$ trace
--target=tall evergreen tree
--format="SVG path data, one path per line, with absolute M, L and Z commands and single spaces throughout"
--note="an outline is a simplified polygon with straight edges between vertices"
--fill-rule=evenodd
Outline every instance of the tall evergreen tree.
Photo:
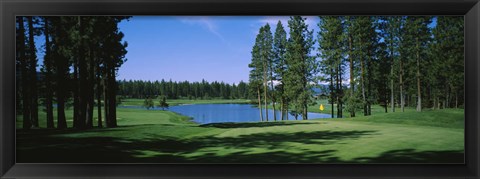
M 405 30 L 404 43 L 404 47 L 409 55 L 408 54 L 409 59 L 415 60 L 410 62 L 415 70 L 414 74 L 416 83 L 416 100 L 417 98 L 416 108 L 417 112 L 422 110 L 422 75 L 421 75 L 424 70 L 424 64 L 426 63 L 427 49 L 431 36 L 431 32 L 428 26 L 431 22 L 431 17 L 423 16 L 410 16 L 406 18 Z
M 288 100 L 287 96 L 285 92 L 285 85 L 283 81 L 285 77 L 287 68 L 286 63 L 286 57 L 287 35 L 285 30 L 281 22 L 282 21 L 278 21 L 275 32 L 274 37 L 273 45 L 274 61 L 274 66 L 275 78 L 279 83 L 275 89 L 278 95 L 277 95 L 280 99 L 280 107 L 281 115 L 279 119 L 284 120 L 286 116 L 288 121 L 288 115 L 283 115 L 288 112 Z
M 44 30 L 43 34 L 45 35 L 45 53 L 44 58 L 43 65 L 45 80 L 44 79 L 45 87 L 45 102 L 46 116 L 47 128 L 54 128 L 53 109 L 53 82 L 52 84 L 53 78 L 52 65 L 51 50 L 52 46 L 50 38 L 51 28 L 51 26 L 50 17 L 45 17 L 43 18 L 44 24 Z
M 20 67 L 21 74 L 20 79 L 21 77 L 21 93 L 22 101 L 23 129 L 27 129 L 31 128 L 30 107 L 31 109 L 30 100 L 31 99 L 30 92 L 29 78 L 28 65 L 29 67 L 28 59 L 26 55 L 26 50 L 25 25 L 24 17 L 20 16 L 17 16 L 18 29 L 17 32 L 17 51 L 16 49 L 17 55 L 17 63 Z
M 31 96 L 31 105 L 30 112 L 32 124 L 33 127 L 39 127 L 38 114 L 38 94 L 37 73 L 37 69 L 36 71 L 37 64 L 36 47 L 34 38 L 35 38 L 34 17 L 30 16 L 27 17 L 28 21 L 29 37 L 29 49 L 29 54 L 28 52 L 29 60 L 29 73 L 30 77 L 29 78 L 30 88 L 29 88 Z
M 342 119 L 342 96 L 343 92 L 342 85 L 343 63 L 343 46 L 344 46 L 342 21 L 341 17 L 337 16 L 320 16 L 321 20 L 319 24 L 320 30 L 318 34 L 319 48 L 320 56 L 323 60 L 321 64 L 323 66 L 322 70 L 324 74 L 328 74 L 329 76 L 330 87 L 331 95 L 332 109 L 334 109 L 333 105 L 335 100 L 337 104 L 337 117 Z M 332 111 L 332 119 L 334 114 Z
M 310 54 L 314 44 L 313 35 L 313 31 L 308 30 L 308 26 L 305 22 L 305 18 L 298 16 L 292 16 L 288 22 L 288 25 L 290 29 L 290 34 L 287 45 L 286 61 L 287 67 L 285 82 L 285 88 L 292 103 L 293 103 L 295 113 L 301 113 L 303 120 L 308 120 L 307 111 L 308 105 L 313 103 L 312 96 L 312 83 L 314 83 L 315 75 L 317 72 L 317 63 L 315 57 Z
M 262 64 L 260 48 L 261 44 L 261 39 L 263 35 L 263 27 L 261 27 L 255 41 L 255 45 L 254 45 L 251 53 L 252 55 L 252 60 L 250 64 L 249 65 L 250 70 L 249 79 L 249 87 L 253 94 L 257 94 L 258 108 L 259 108 L 260 118 L 262 122 L 263 120 L 263 116 L 261 100 L 261 95 L 263 75 L 264 67 Z

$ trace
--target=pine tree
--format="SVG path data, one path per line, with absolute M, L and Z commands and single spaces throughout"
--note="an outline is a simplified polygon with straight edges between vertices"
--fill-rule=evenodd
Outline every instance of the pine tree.
M 51 50 L 52 46 L 50 37 L 51 33 L 51 26 L 50 17 L 45 17 L 43 18 L 44 24 L 44 30 L 43 34 L 45 35 L 45 52 L 43 65 L 45 80 L 44 79 L 45 87 L 45 104 L 46 114 L 47 128 L 54 128 L 53 109 L 53 82 L 52 84 L 53 78 L 52 65 Z
M 28 50 L 29 64 L 29 75 L 30 75 L 29 79 L 30 86 L 29 91 L 30 89 L 31 98 L 30 119 L 32 123 L 32 126 L 37 128 L 39 127 L 38 114 L 38 94 L 37 73 L 37 63 L 36 48 L 34 39 L 35 37 L 36 30 L 34 27 L 34 17 L 30 16 L 27 17 L 28 21 L 28 25 L 29 33 L 28 31 L 29 40 L 28 44 L 29 44 Z
M 390 81 L 390 97 L 391 111 L 395 113 L 395 87 L 396 81 L 402 74 L 398 73 L 402 70 L 399 67 L 399 60 L 400 62 L 399 53 L 400 38 L 402 18 L 401 16 L 384 16 L 380 17 L 380 21 L 379 28 L 381 36 L 384 40 L 385 47 L 385 51 L 387 54 L 386 58 L 388 58 L 390 62 L 390 73 L 389 77 Z M 404 110 L 404 104 L 403 97 L 401 97 L 401 106 L 402 113 Z M 403 96 L 403 89 L 400 84 L 400 92 L 400 96 Z
M 259 33 L 256 38 L 255 45 L 254 45 L 251 53 L 252 55 L 252 59 L 250 64 L 249 65 L 250 70 L 249 79 L 249 86 L 252 93 L 257 95 L 258 106 L 259 110 L 260 116 L 261 121 L 264 121 L 263 116 L 261 100 L 261 88 L 262 84 L 264 67 L 263 67 L 261 58 L 260 49 L 261 42 L 263 34 L 263 28 L 264 27 L 260 28 Z
M 343 49 L 343 32 L 342 21 L 341 17 L 337 16 L 321 16 L 321 21 L 319 24 L 320 30 L 318 34 L 319 50 L 322 61 L 321 63 L 323 67 L 322 70 L 324 74 L 328 74 L 329 78 L 330 86 L 332 109 L 334 109 L 333 105 L 335 100 L 337 104 L 337 117 L 342 119 L 342 93 L 343 95 L 341 75 L 343 74 L 343 56 L 344 58 Z M 332 119 L 334 114 L 332 110 Z
M 280 119 L 283 120 L 285 119 L 285 116 L 288 118 L 288 114 L 284 116 L 288 110 L 288 99 L 285 93 L 285 85 L 283 81 L 285 77 L 286 73 L 286 57 L 287 35 L 285 30 L 281 22 L 282 21 L 278 21 L 275 32 L 274 37 L 273 47 L 274 57 L 274 62 L 275 66 L 274 67 L 275 77 L 279 83 L 275 89 L 280 99 L 280 110 L 281 114 Z
M 308 119 L 307 112 L 308 105 L 313 103 L 312 96 L 312 83 L 314 83 L 315 74 L 317 73 L 317 63 L 315 57 L 310 54 L 314 44 L 313 35 L 313 31 L 308 30 L 308 26 L 305 22 L 305 18 L 298 16 L 292 16 L 288 22 L 290 30 L 290 34 L 287 45 L 286 61 L 287 67 L 285 82 L 285 89 L 293 106 L 294 106 L 293 112 L 302 114 L 303 121 Z
M 418 111 L 422 111 L 422 77 L 421 75 L 424 70 L 424 64 L 426 60 L 426 54 L 428 49 L 427 47 L 431 37 L 430 28 L 429 30 L 428 26 L 431 22 L 431 17 L 421 16 L 409 16 L 406 20 L 405 28 L 404 45 L 403 46 L 408 54 L 409 59 L 414 60 L 408 62 L 415 67 L 410 69 L 416 69 L 414 73 L 416 84 L 416 99 L 417 97 L 416 110 Z
M 28 61 L 26 54 L 26 49 L 25 26 L 24 17 L 20 16 L 16 16 L 18 26 L 16 39 L 18 43 L 17 44 L 17 63 L 20 67 L 21 74 L 20 79 L 21 77 L 21 90 L 23 118 L 23 129 L 27 129 L 31 128 L 30 107 L 31 107 L 30 102 L 31 97 L 30 96 L 30 91 L 28 67 L 29 66 Z

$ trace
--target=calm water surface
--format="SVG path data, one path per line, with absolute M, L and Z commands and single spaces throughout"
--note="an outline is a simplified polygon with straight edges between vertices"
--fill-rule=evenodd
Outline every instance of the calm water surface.
M 256 106 L 248 104 L 196 104 L 192 105 L 187 105 L 171 106 L 168 110 L 187 116 L 192 117 L 195 122 L 202 124 L 212 123 L 227 122 L 253 122 L 260 121 L 260 116 L 258 108 Z M 332 116 L 328 114 L 314 113 L 308 113 L 308 119 L 323 118 L 329 118 Z M 273 110 L 268 110 L 269 121 L 273 121 Z M 280 118 L 280 111 L 276 111 L 278 121 Z M 295 120 L 293 115 L 289 115 L 289 120 Z M 263 111 L 264 118 L 265 120 L 265 112 Z M 301 116 L 298 117 L 301 119 Z
M 185 105 L 171 106 L 168 110 L 178 113 L 185 116 L 192 117 L 194 122 L 201 124 L 215 123 L 226 122 L 255 122 L 260 121 L 260 116 L 258 108 L 256 106 L 248 104 L 192 104 L 190 105 Z M 314 113 L 308 112 L 308 119 L 327 118 L 331 118 L 331 114 Z M 269 121 L 273 121 L 273 109 L 268 110 Z M 122 106 L 125 108 L 142 108 L 144 107 L 138 106 Z M 280 120 L 280 111 L 276 111 L 277 116 L 277 120 Z M 289 120 L 295 120 L 294 116 L 289 114 Z M 155 107 L 154 110 L 161 110 L 161 108 Z M 298 119 L 302 119 L 301 115 L 299 115 Z M 264 120 L 265 118 L 265 112 L 263 111 Z

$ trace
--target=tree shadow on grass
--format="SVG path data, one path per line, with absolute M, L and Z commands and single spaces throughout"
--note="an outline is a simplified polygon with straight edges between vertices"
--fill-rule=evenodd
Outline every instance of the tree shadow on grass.
M 380 155 L 376 157 L 363 157 L 354 159 L 355 162 L 364 163 L 464 163 L 464 150 L 433 151 L 417 151 L 414 149 L 402 149 L 400 150 L 392 150 L 385 152 Z
M 348 140 L 354 140 L 371 135 L 376 135 L 376 131 L 316 131 L 314 132 L 280 133 L 258 133 L 233 137 L 215 137 L 211 136 L 186 139 L 181 139 L 156 135 L 149 136 L 141 140 L 131 140 L 118 137 L 71 137 L 55 135 L 40 135 L 24 133 L 17 136 L 17 163 L 24 163 L 463 163 L 463 158 L 464 151 L 417 151 L 413 149 L 407 149 L 387 151 L 375 157 L 363 157 L 345 161 L 340 159 L 336 154 L 337 150 L 325 150 L 313 151 L 308 149 L 285 145 L 285 142 L 294 143 L 300 146 L 312 144 L 321 146 L 328 144 L 338 143 Z M 251 150 L 255 148 L 265 149 L 261 151 Z
M 60 162 L 65 163 L 94 163 L 98 162 L 107 163 L 115 162 L 142 163 L 169 163 L 173 162 L 188 163 L 203 163 L 208 162 L 223 163 L 248 162 L 246 163 L 281 162 L 307 162 L 311 163 L 325 161 L 333 161 L 334 150 L 316 152 L 306 151 L 303 152 L 298 149 L 292 148 L 292 152 L 275 151 L 279 149 L 286 149 L 285 142 L 293 142 L 299 145 L 312 144 L 322 145 L 349 139 L 356 139 L 366 135 L 370 135 L 375 133 L 375 131 L 317 131 L 315 132 L 279 133 L 259 133 L 246 135 L 242 135 L 235 137 L 199 137 L 187 139 L 170 138 L 163 136 L 150 136 L 141 140 L 132 140 L 115 137 L 78 137 L 51 135 L 40 135 L 20 134 L 17 138 L 17 162 L 22 163 L 52 163 Z M 208 148 L 218 148 L 240 150 L 240 152 L 223 154 L 216 153 L 221 151 L 216 151 L 200 150 Z M 266 149 L 273 152 L 252 153 L 252 148 L 259 148 Z

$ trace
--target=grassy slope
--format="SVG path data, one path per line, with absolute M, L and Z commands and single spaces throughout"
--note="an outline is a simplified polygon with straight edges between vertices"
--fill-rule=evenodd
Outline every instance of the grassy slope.
M 286 163 L 290 162 L 313 163 L 362 163 L 405 162 L 409 163 L 422 162 L 463 162 L 464 139 L 463 120 L 463 111 L 457 110 L 428 111 L 420 113 L 413 112 L 381 114 L 369 117 L 359 117 L 352 119 L 341 119 L 256 123 L 227 123 L 200 125 L 191 122 L 186 118 L 171 112 L 123 108 L 118 110 L 118 122 L 121 127 L 114 129 L 94 129 L 86 131 L 37 129 L 28 132 L 21 130 L 17 131 L 18 162 L 154 162 L 169 163 L 173 162 L 194 163 L 212 162 L 217 163 Z

